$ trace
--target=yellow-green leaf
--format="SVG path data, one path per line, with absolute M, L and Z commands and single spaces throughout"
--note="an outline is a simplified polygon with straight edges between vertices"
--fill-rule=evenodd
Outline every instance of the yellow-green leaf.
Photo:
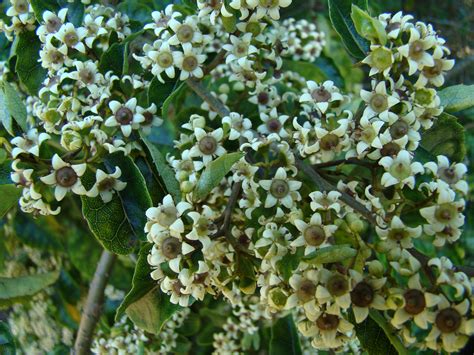
M 333 246 L 325 247 L 317 250 L 305 256 L 301 259 L 310 264 L 321 264 L 339 262 L 355 257 L 357 255 L 357 251 L 348 245 L 335 245 Z

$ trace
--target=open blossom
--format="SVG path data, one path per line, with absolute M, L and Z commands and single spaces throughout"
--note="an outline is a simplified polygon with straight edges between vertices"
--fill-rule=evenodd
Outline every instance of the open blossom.
M 383 157 L 378 163 L 385 168 L 386 172 L 383 174 L 381 182 L 386 187 L 399 184 L 401 186 L 408 185 L 412 190 L 415 185 L 415 175 L 423 173 L 424 169 L 420 162 L 412 162 L 412 158 L 409 152 L 405 150 L 401 150 L 395 158 L 389 157 Z
M 96 174 L 96 181 L 92 188 L 87 192 L 87 196 L 93 197 L 100 196 L 104 203 L 107 203 L 111 201 L 115 192 L 123 191 L 128 183 L 119 180 L 122 174 L 120 167 L 115 167 L 115 172 L 111 174 L 108 174 L 101 169 L 97 169 Z
M 109 127 L 119 127 L 125 137 L 129 137 L 131 135 L 132 131 L 138 129 L 141 123 L 145 121 L 145 117 L 137 111 L 137 98 L 130 98 L 124 105 L 117 101 L 110 101 L 109 106 L 113 115 L 108 118 L 107 119 L 104 124 Z
M 73 165 L 63 161 L 57 154 L 52 157 L 52 166 L 53 170 L 48 176 L 41 177 L 41 181 L 44 183 L 55 187 L 54 194 L 57 201 L 61 201 L 69 191 L 71 191 L 79 195 L 85 195 L 87 191 L 82 184 L 80 178 L 85 173 L 87 166 L 85 163 Z
M 294 205 L 295 201 L 298 201 L 301 197 L 298 191 L 302 184 L 300 181 L 288 180 L 287 177 L 287 173 L 284 168 L 279 168 L 275 174 L 274 178 L 270 180 L 261 180 L 259 183 L 263 188 L 269 192 L 266 198 L 265 203 L 265 207 L 267 208 L 275 206 L 278 202 L 285 206 L 285 207 L 290 208 Z

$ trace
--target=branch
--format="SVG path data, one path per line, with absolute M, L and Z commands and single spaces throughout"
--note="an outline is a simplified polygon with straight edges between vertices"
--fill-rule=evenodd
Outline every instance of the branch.
M 374 225 L 377 225 L 376 219 L 372 213 L 363 205 L 348 194 L 344 192 L 338 191 L 336 187 L 323 178 L 320 174 L 311 167 L 295 156 L 296 166 L 312 179 L 321 190 L 325 192 L 336 191 L 341 193 L 340 199 L 349 206 L 358 212 Z
M 82 315 L 81 320 L 74 347 L 73 353 L 77 355 L 90 354 L 90 350 L 95 327 L 101 315 L 105 288 L 116 257 L 116 255 L 105 250 L 103 250 L 92 281 L 90 285 L 89 291 L 84 309 Z
M 364 161 L 354 158 L 351 158 L 347 159 L 343 159 L 331 161 L 326 162 L 313 165 L 314 168 L 316 169 L 335 166 L 342 164 L 351 164 L 358 165 L 366 167 L 370 169 L 372 169 L 378 166 L 374 163 L 368 162 L 369 161 Z
M 227 53 L 225 50 L 221 50 L 215 57 L 204 69 L 204 75 L 206 75 L 208 74 L 220 64 L 222 63 Z
M 431 258 L 425 255 L 417 250 L 413 248 L 412 248 L 408 250 L 422 265 L 426 272 L 430 278 L 431 280 L 431 277 L 429 273 L 433 273 L 429 265 L 428 267 L 428 263 Z M 460 266 L 454 265 L 454 270 L 452 271 L 459 271 L 464 273 L 469 277 L 474 277 L 474 269 L 473 267 L 465 266 Z
M 206 89 L 202 84 L 203 83 L 191 78 L 186 80 L 186 82 L 191 89 L 206 102 L 207 102 L 212 110 L 216 112 L 222 117 L 229 116 L 230 112 L 221 101 L 209 93 Z

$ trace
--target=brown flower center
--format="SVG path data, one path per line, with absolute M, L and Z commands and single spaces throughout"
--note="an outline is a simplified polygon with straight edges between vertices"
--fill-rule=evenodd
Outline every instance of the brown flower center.
M 384 111 L 388 108 L 388 102 L 387 97 L 381 94 L 375 93 L 370 100 L 370 104 L 373 110 L 376 112 L 380 113 Z
M 55 175 L 56 177 L 57 184 L 63 187 L 70 187 L 74 185 L 77 181 L 78 177 L 75 171 L 70 167 L 63 167 L 56 171 Z
M 115 114 L 115 118 L 118 123 L 122 125 L 126 125 L 130 124 L 133 120 L 133 112 L 128 108 L 123 106 L 117 110 Z
M 357 284 L 351 292 L 350 297 L 351 295 L 351 300 L 353 304 L 359 307 L 368 307 L 372 302 L 374 298 L 374 291 L 371 285 L 364 281 Z
M 424 51 L 423 43 L 419 40 L 415 40 L 417 41 L 412 42 L 409 48 L 409 56 L 414 59 L 417 60 L 422 58 Z
M 194 31 L 192 27 L 188 25 L 184 24 L 183 25 L 179 27 L 176 34 L 178 39 L 181 43 L 185 43 L 189 42 L 193 39 L 194 33 Z
M 409 128 L 409 126 L 405 121 L 399 120 L 391 126 L 389 131 L 393 139 L 398 139 L 405 136 L 408 132 Z
M 414 289 L 409 289 L 404 293 L 405 305 L 404 309 L 407 313 L 412 315 L 416 315 L 420 313 L 425 309 L 426 305 L 426 303 L 424 295 L 420 290 Z
M 334 134 L 330 133 L 331 134 L 328 134 L 322 138 L 321 137 L 320 148 L 327 151 L 335 149 L 339 143 L 339 137 Z
M 181 251 L 181 245 L 180 241 L 176 238 L 172 237 L 167 237 L 162 243 L 162 252 L 165 257 L 169 259 L 173 259 L 180 255 Z
M 310 225 L 305 229 L 304 234 L 304 238 L 308 245 L 313 246 L 317 246 L 321 245 L 324 241 L 326 237 L 324 229 L 320 226 L 314 225 Z
M 312 92 L 311 95 L 312 97 L 317 103 L 322 102 L 327 102 L 329 101 L 331 97 L 331 93 L 324 88 L 325 87 L 320 87 Z
M 337 297 L 340 296 L 344 295 L 348 290 L 348 283 L 347 278 L 340 274 L 335 274 L 328 280 L 327 284 L 327 288 L 330 294 Z
M 280 199 L 286 197 L 290 191 L 288 183 L 284 180 L 280 179 L 273 179 L 270 188 L 270 192 L 275 198 Z
M 193 55 L 188 56 L 184 57 L 182 66 L 185 71 L 191 72 L 195 70 L 198 67 L 198 63 L 199 65 L 197 58 Z
M 201 152 L 206 155 L 210 155 L 214 154 L 217 149 L 218 144 L 215 138 L 209 135 L 204 137 L 200 140 L 198 145 Z
M 278 119 L 274 118 L 267 121 L 267 128 L 270 132 L 275 133 L 279 132 L 281 128 L 281 123 Z
M 308 280 L 303 280 L 299 286 L 299 287 L 296 292 L 298 299 L 302 301 L 303 302 L 307 302 L 314 298 L 316 291 L 316 286 L 312 281 Z
M 435 322 L 440 331 L 444 333 L 451 333 L 456 331 L 460 327 L 462 319 L 461 316 L 457 310 L 453 308 L 447 308 L 442 310 L 437 314 Z
M 316 321 L 316 323 L 319 329 L 325 331 L 336 330 L 338 326 L 340 321 L 338 316 L 330 314 L 323 313 Z

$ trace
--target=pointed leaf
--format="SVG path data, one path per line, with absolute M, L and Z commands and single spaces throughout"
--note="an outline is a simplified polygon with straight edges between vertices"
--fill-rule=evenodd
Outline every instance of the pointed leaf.
M 442 113 L 435 122 L 431 128 L 422 134 L 421 147 L 430 153 L 435 156 L 440 155 L 444 155 L 453 161 L 462 161 L 466 153 L 464 130 L 463 126 L 457 122 L 457 118 L 446 113 Z
M 166 188 L 167 192 L 171 194 L 176 204 L 181 200 L 181 192 L 179 183 L 176 179 L 174 170 L 170 166 L 163 155 L 156 146 L 152 143 L 143 135 L 141 135 L 142 140 L 145 145 L 150 153 L 156 168 Z
M 208 164 L 203 172 L 200 177 L 195 187 L 193 195 L 193 200 L 198 201 L 206 197 L 211 191 L 215 187 L 216 187 L 229 172 L 234 164 L 244 156 L 244 154 L 239 152 L 231 153 L 225 154 L 218 158 Z
M 302 354 L 299 338 L 295 324 L 291 315 L 279 319 L 275 322 L 271 328 L 271 335 L 269 351 L 269 355 L 297 355 Z
M 470 108 L 474 106 L 474 85 L 469 85 L 459 84 L 461 85 L 456 85 L 445 88 L 437 92 L 441 100 L 441 104 L 444 108 L 445 111 L 452 113 L 464 110 Z
M 350 16 L 352 3 L 358 6 L 363 10 L 367 10 L 367 0 L 329 0 L 329 16 L 335 30 L 341 37 L 346 48 L 353 57 L 360 60 L 364 58 L 369 48 L 369 42 L 357 33 L 354 23 Z
M 8 185 L 0 185 L 0 195 L 2 200 L 0 204 L 0 218 L 3 218 L 7 212 L 17 204 L 22 192 L 22 189 L 16 187 L 15 185 L 10 184 Z
M 21 129 L 25 132 L 27 131 L 27 112 L 26 107 L 22 99 L 16 90 L 7 82 L 2 82 L 2 88 L 1 93 L 4 97 L 5 108 Z
M 348 245 L 333 245 L 335 246 L 324 247 L 304 256 L 302 259 L 303 260 L 310 264 L 321 264 L 339 262 L 343 261 L 347 259 L 355 257 L 357 255 L 357 251 Z
M 11 278 L 0 277 L 0 308 L 5 308 L 11 306 L 11 305 L 34 295 L 55 282 L 59 276 L 59 271 L 47 273 Z

